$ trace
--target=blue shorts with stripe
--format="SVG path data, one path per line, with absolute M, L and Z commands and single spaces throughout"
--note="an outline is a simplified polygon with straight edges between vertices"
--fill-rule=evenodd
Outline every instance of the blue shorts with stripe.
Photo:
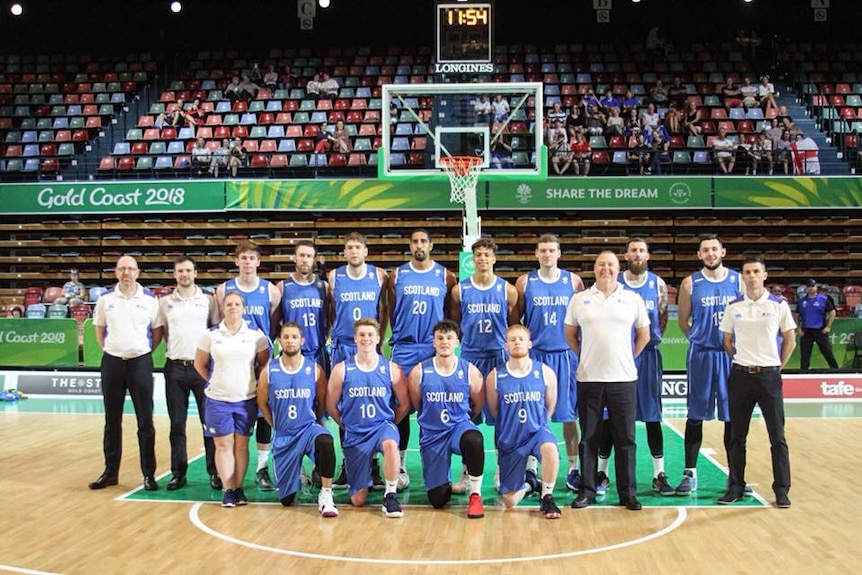
M 392 440 L 397 444 L 400 438 L 398 427 L 392 422 L 384 421 L 372 431 L 361 437 L 357 437 L 348 430 L 345 431 L 345 443 L 350 443 L 349 447 L 343 446 L 344 459 L 349 487 L 349 492 L 351 496 L 363 489 L 371 487 L 373 483 L 371 473 L 372 457 L 382 451 L 383 441 Z
M 437 487 L 451 482 L 451 454 L 462 455 L 460 444 L 461 439 L 464 433 L 471 430 L 477 430 L 476 425 L 470 421 L 460 423 L 443 433 L 436 434 L 426 441 L 425 437 L 420 436 L 420 451 L 423 467 L 423 476 L 427 491 Z
M 644 422 L 658 422 L 662 420 L 662 408 L 661 391 L 663 371 L 661 352 L 657 346 L 648 345 L 642 352 L 635 361 L 638 373 L 637 388 L 637 411 L 636 420 Z
M 475 366 L 482 375 L 483 381 L 487 378 L 488 374 L 498 366 L 507 360 L 507 355 L 504 350 L 500 350 L 493 355 L 471 357 L 473 356 L 461 354 L 461 357 Z M 482 417 L 485 423 L 490 426 L 495 425 L 496 421 L 490 412 L 486 401 L 482 411 Z
M 330 431 L 321 425 L 315 423 L 308 426 L 297 434 L 284 435 L 276 433 L 272 443 L 271 452 L 273 463 L 273 468 L 279 500 L 297 491 L 301 488 L 300 475 L 303 456 L 307 456 L 315 463 L 315 440 L 321 434 L 331 435 Z
M 578 364 L 578 357 L 570 350 L 548 352 L 532 348 L 530 352 L 530 357 L 547 365 L 555 374 L 557 378 L 557 402 L 551 420 L 555 422 L 573 422 L 577 420 L 577 384 L 576 375 Z
M 725 422 L 729 421 L 727 382 L 731 367 L 731 357 L 722 349 L 703 348 L 695 345 L 690 345 L 686 363 L 687 373 L 687 406 L 689 419 L 702 421 L 715 419 L 717 411 L 717 419 Z
M 501 447 L 498 451 L 498 458 L 500 470 L 500 493 L 506 493 L 519 490 L 523 487 L 526 475 L 527 456 L 532 455 L 541 461 L 541 446 L 547 443 L 552 443 L 556 448 L 557 440 L 547 424 L 537 430 L 528 441 L 511 451 L 504 451 Z

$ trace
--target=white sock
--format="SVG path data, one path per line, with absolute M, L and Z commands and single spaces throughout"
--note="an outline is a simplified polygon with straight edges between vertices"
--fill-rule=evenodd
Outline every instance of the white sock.
M 597 472 L 602 472 L 607 473 L 609 466 L 609 458 L 603 458 L 599 457 L 598 459 Z
M 270 450 L 263 450 L 257 449 L 257 471 L 266 468 L 269 460 Z
M 397 479 L 393 481 L 386 480 L 385 483 L 385 494 L 394 493 L 398 492 L 397 491 Z
M 553 494 L 554 487 L 554 483 L 542 483 L 541 493 L 542 497 Z
M 569 471 L 570 471 L 574 470 L 578 468 L 578 456 L 576 455 L 574 456 L 567 456 L 568 467 Z
M 535 472 L 538 470 L 538 461 L 536 457 L 531 455 L 527 457 L 526 469 Z
M 659 476 L 659 474 L 664 473 L 664 462 L 663 457 L 654 458 L 652 460 L 654 472 L 654 478 Z
M 697 472 L 696 468 L 685 468 L 684 472 L 689 472 L 693 478 L 696 478 L 697 476 Z
M 481 493 L 483 479 L 483 475 L 478 476 L 468 476 L 469 482 L 469 489 L 470 493 L 482 494 Z

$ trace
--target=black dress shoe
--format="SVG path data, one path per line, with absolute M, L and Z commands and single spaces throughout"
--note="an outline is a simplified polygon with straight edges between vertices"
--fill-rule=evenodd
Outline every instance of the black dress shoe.
M 620 504 L 630 511 L 638 511 L 642 510 L 642 505 L 636 496 L 632 496 L 627 499 L 623 501 L 621 500 Z
M 160 489 L 154 477 L 152 476 L 144 476 L 143 483 L 144 490 L 149 491 L 154 491 Z
M 584 508 L 590 505 L 595 503 L 595 498 L 585 495 L 581 495 L 571 502 L 571 508 L 579 509 Z
M 212 490 L 220 491 L 223 489 L 223 485 L 222 481 L 218 475 L 211 475 L 210 480 L 210 485 Z
M 88 484 L 89 489 L 96 490 L 105 488 L 109 486 L 113 486 L 118 484 L 118 478 L 114 476 L 111 476 L 103 472 L 96 480 Z
M 166 486 L 167 490 L 176 490 L 186 485 L 187 481 L 185 476 L 178 476 L 174 475 L 171 479 Z

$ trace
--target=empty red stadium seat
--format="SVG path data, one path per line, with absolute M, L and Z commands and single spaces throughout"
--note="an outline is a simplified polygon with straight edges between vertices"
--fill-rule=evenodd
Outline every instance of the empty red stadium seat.
M 264 154 L 252 154 L 250 162 L 250 168 L 257 169 L 264 168 L 268 167 L 268 156 Z
M 98 169 L 100 171 L 105 171 L 114 170 L 116 166 L 115 161 L 113 157 L 108 156 L 101 158 L 100 163 Z

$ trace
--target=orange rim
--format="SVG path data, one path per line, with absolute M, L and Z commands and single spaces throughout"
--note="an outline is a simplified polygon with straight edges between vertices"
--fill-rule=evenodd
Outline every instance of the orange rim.
M 471 169 L 480 166 L 482 162 L 482 158 L 471 156 L 447 156 L 440 159 L 440 164 L 454 172 L 458 176 L 465 176 L 470 173 Z

